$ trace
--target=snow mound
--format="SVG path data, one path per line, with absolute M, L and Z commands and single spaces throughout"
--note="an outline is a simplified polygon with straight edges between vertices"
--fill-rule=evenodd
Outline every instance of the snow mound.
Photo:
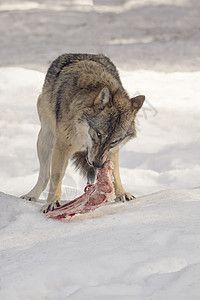
M 199 299 L 200 261 L 199 255 L 200 243 L 200 236 L 199 232 L 200 224 L 200 188 L 189 190 L 167 190 L 141 197 L 129 203 L 118 203 L 101 207 L 99 212 L 90 219 L 67 223 L 47 219 L 40 211 L 40 204 L 29 202 L 15 197 L 0 193 L 1 275 L 2 273 L 0 297 L 5 300 L 14 299 L 103 299 L 159 299 Z

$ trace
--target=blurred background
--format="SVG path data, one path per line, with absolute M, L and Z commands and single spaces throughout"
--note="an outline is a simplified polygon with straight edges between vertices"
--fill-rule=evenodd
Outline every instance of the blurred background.
M 52 60 L 62 53 L 73 52 L 105 53 L 121 68 L 126 70 L 147 69 L 166 72 L 179 71 L 194 71 L 199 70 L 200 64 L 200 0 L 194 0 L 79 0 L 8 0 L 0 0 L 0 66 L 21 66 L 38 70 L 45 71 Z

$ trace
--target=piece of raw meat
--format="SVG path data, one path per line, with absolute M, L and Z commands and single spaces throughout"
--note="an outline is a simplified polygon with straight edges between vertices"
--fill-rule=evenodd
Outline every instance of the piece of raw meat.
M 111 161 L 107 160 L 102 168 L 98 170 L 96 184 L 89 184 L 85 187 L 84 194 L 76 199 L 65 204 L 59 207 L 52 211 L 48 211 L 45 215 L 49 218 L 65 221 L 69 221 L 73 216 L 80 214 L 84 214 L 96 209 L 104 203 L 112 201 L 115 197 L 112 172 L 113 170 L 113 165 Z

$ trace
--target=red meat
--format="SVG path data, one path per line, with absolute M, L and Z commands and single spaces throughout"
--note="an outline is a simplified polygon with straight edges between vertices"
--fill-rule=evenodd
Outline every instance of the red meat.
M 97 179 L 95 184 L 89 184 L 85 187 L 84 194 L 76 199 L 65 204 L 57 208 L 53 211 L 46 212 L 46 216 L 49 218 L 65 221 L 69 221 L 73 216 L 80 214 L 84 214 L 94 210 L 105 203 L 111 201 L 115 198 L 112 173 L 113 169 L 113 165 L 111 161 L 107 160 L 104 165 L 104 167 L 98 170 Z

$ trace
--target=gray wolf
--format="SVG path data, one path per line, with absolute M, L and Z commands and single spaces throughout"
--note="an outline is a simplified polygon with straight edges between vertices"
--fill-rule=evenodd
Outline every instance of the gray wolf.
M 114 172 L 113 170 L 115 192 L 117 201 L 128 201 L 134 198 L 131 194 L 125 191 L 122 185 L 119 174 L 119 146 L 125 143 L 136 136 L 135 121 L 135 116 L 143 104 L 146 96 L 140 95 L 131 99 L 123 87 L 117 70 L 115 66 L 108 57 L 103 55 L 81 54 L 65 54 L 58 57 L 50 66 L 46 75 L 42 91 L 37 103 L 38 112 L 41 124 L 41 128 L 38 136 L 37 147 L 38 156 L 40 164 L 40 168 L 38 180 L 35 186 L 29 193 L 21 197 L 28 200 L 37 201 L 50 179 L 50 187 L 47 200 L 47 204 L 43 207 L 43 212 L 54 209 L 60 205 L 61 190 L 62 180 L 68 164 L 68 160 L 72 158 L 76 166 L 90 183 L 94 181 L 97 168 L 101 168 L 108 157 L 114 163 Z

